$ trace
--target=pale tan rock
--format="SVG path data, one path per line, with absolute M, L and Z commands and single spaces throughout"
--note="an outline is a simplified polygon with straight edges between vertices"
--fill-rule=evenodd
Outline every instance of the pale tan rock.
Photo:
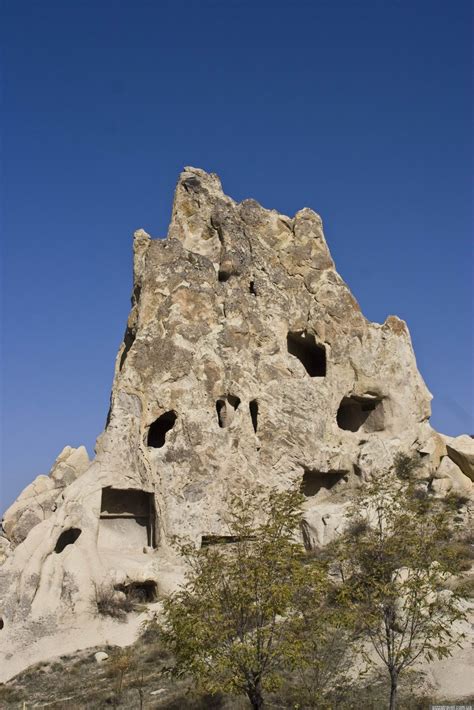
M 56 483 L 56 485 L 68 485 L 89 468 L 90 463 L 86 448 L 83 445 L 77 448 L 66 446 L 57 458 L 51 470 L 49 475 Z
M 441 435 L 434 431 L 431 431 L 429 436 L 418 450 L 422 456 L 427 456 L 430 460 L 430 462 L 434 469 L 437 469 L 442 459 L 447 453 L 445 441 Z
M 461 496 L 471 497 L 474 493 L 474 485 L 470 478 L 464 475 L 460 468 L 446 455 L 442 460 L 435 474 L 435 479 L 449 479 L 452 485 L 449 489 L 451 492 L 459 494 Z
M 42 513 L 42 507 L 43 503 L 47 507 L 57 495 L 54 481 L 46 475 L 39 475 L 36 479 L 23 490 L 15 502 L 8 508 L 3 517 L 2 523 L 6 536 L 13 541 L 15 527 L 24 513 L 34 513 L 36 517 L 36 524 L 46 517 Z M 32 525 L 26 532 L 34 526 Z
M 451 439 L 446 445 L 448 455 L 452 460 L 461 470 L 464 474 L 474 481 L 474 439 L 467 435 L 463 435 Z
M 392 315 L 382 324 L 368 323 L 347 286 L 336 271 L 324 237 L 320 217 L 308 208 L 289 218 L 248 199 L 238 204 L 223 193 L 218 177 L 195 168 L 186 168 L 177 184 L 168 239 L 153 239 L 141 229 L 135 233 L 132 304 L 123 341 L 117 356 L 107 426 L 97 440 L 95 460 L 89 464 L 84 451 L 65 448 L 50 473 L 6 512 L 7 535 L 22 538 L 0 569 L 0 614 L 5 621 L 0 648 L 0 682 L 34 661 L 81 646 L 132 640 L 138 628 L 134 614 L 118 629 L 97 616 L 96 594 L 103 584 L 120 591 L 134 584 L 152 604 L 155 594 L 169 594 L 182 582 L 185 569 L 174 545 L 174 539 L 212 542 L 212 537 L 226 535 L 230 494 L 254 487 L 284 489 L 297 484 L 304 490 L 307 546 L 324 545 L 342 529 L 346 507 L 355 489 L 390 467 L 398 451 L 411 452 L 432 446 L 433 431 L 429 425 L 431 396 L 419 374 L 406 324 Z
M 109 656 L 106 652 L 101 651 L 94 653 L 94 657 L 95 661 L 99 664 L 101 664 L 105 661 L 108 660 Z
M 4 536 L 0 535 L 0 565 L 3 564 L 11 552 L 11 544 L 9 540 Z
M 54 512 L 61 489 L 73 482 L 76 478 L 86 471 L 90 464 L 87 452 L 84 446 L 77 448 L 66 446 L 56 459 L 48 476 L 40 475 L 24 489 L 15 502 L 8 508 L 3 517 L 2 524 L 6 535 L 13 545 L 17 545 L 25 539 L 32 528 L 47 518 Z
M 437 478 L 432 481 L 430 488 L 433 493 L 438 497 L 444 497 L 452 490 L 453 486 L 453 482 L 450 477 L 445 477 L 443 478 Z

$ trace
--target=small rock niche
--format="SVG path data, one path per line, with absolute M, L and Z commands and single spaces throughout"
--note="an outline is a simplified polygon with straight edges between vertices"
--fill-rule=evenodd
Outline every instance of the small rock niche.
M 157 585 L 154 580 L 147 580 L 143 581 L 138 581 L 125 584 L 121 584 L 115 585 L 115 589 L 124 593 L 128 599 L 136 603 L 150 603 L 156 601 L 158 594 Z
M 374 395 L 352 395 L 343 398 L 340 404 L 337 414 L 337 422 L 340 429 L 355 432 L 361 430 L 367 433 L 384 430 L 384 412 L 383 401 L 381 397 Z
M 231 278 L 232 274 L 230 270 L 223 269 L 219 269 L 218 274 L 218 281 L 222 283 L 226 282 Z
M 289 332 L 287 336 L 287 348 L 290 355 L 297 358 L 302 364 L 310 377 L 326 377 L 326 350 L 324 345 L 317 343 L 314 335 L 301 330 L 301 332 Z
M 240 404 L 241 400 L 237 397 L 233 395 L 227 395 L 219 398 L 216 402 L 216 409 L 219 427 L 222 428 L 228 427 L 232 422 L 235 414 Z
M 61 533 L 57 541 L 55 546 L 54 551 L 59 554 L 69 545 L 74 544 L 81 534 L 82 530 L 78 528 L 69 528 Z
M 174 426 L 177 419 L 177 415 L 175 411 L 171 410 L 171 411 L 166 412 L 160 416 L 149 426 L 147 436 L 147 446 L 153 448 L 162 448 L 166 442 L 166 435 Z
M 323 472 L 311 469 L 305 469 L 300 489 L 304 496 L 309 498 L 320 495 L 333 489 L 339 482 L 343 480 L 347 481 L 348 471 L 331 471 Z
M 138 551 L 142 551 L 144 547 L 155 547 L 155 532 L 154 528 L 155 512 L 153 494 L 144 491 L 133 489 L 115 489 L 107 487 L 102 490 L 101 508 L 99 526 L 98 546 L 102 548 L 121 550 L 125 549 Z
M 249 402 L 249 411 L 252 423 L 253 428 L 256 435 L 258 428 L 258 420 L 259 408 L 257 400 L 253 400 Z

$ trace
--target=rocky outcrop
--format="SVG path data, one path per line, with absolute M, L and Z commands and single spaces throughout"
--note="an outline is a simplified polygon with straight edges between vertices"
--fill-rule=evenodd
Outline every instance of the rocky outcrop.
M 13 545 L 21 543 L 27 536 L 31 529 L 52 515 L 60 503 L 61 491 L 89 468 L 90 464 L 89 458 L 85 447 L 74 448 L 66 446 L 56 460 L 48 476 L 40 475 L 30 484 L 25 488 L 15 502 L 8 508 L 3 517 L 2 524 L 4 533 Z
M 447 440 L 446 445 L 447 453 L 451 460 L 460 468 L 464 475 L 468 477 L 472 481 L 474 481 L 474 439 L 466 434 L 455 438 L 446 438 Z
M 472 485 L 459 461 L 448 459 L 444 441 L 429 427 L 431 396 L 418 372 L 406 323 L 391 315 L 383 324 L 369 323 L 335 267 L 325 240 L 319 215 L 307 208 L 290 217 L 265 209 L 251 199 L 237 203 L 223 193 L 217 176 L 187 167 L 178 181 L 167 239 L 152 239 L 142 229 L 135 233 L 132 306 L 117 360 L 106 428 L 97 441 L 95 460 L 90 465 L 73 450 L 57 461 L 49 477 L 37 478 L 6 514 L 3 528 L 15 548 L 0 569 L 0 610 L 4 656 L 0 666 L 5 677 L 44 655 L 44 636 L 53 639 L 59 654 L 65 641 L 61 628 L 79 629 L 77 645 L 94 645 L 111 637 L 110 627 L 90 622 L 96 590 L 106 584 L 118 590 L 141 589 L 147 599 L 174 590 L 184 571 L 172 541 L 177 538 L 210 543 L 226 535 L 226 509 L 230 493 L 254 486 L 285 488 L 299 483 L 306 498 L 304 540 L 309 547 L 326 544 L 342 527 L 345 509 L 355 489 L 390 466 L 397 451 L 419 452 L 427 487 L 439 479 L 437 494 L 447 495 L 455 486 L 472 497 Z

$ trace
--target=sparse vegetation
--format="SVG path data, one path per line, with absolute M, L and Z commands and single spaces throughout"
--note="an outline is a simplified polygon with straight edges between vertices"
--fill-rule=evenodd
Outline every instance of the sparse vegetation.
M 473 537 L 456 520 L 457 505 L 428 496 L 416 497 L 418 464 L 399 458 L 394 470 L 367 483 L 353 504 L 347 530 L 335 543 L 307 554 L 296 540 L 301 518 L 301 495 L 297 492 L 273 493 L 265 506 L 251 491 L 246 498 L 234 498 L 229 524 L 234 543 L 183 548 L 190 565 L 187 585 L 164 603 L 167 625 L 155 614 L 143 625 L 140 639 L 128 649 L 109 648 L 94 649 L 36 665 L 0 687 L 0 708 L 28 706 L 100 710 L 106 707 L 179 710 L 243 710 L 248 706 L 305 710 L 378 710 L 388 705 L 406 710 L 428 710 L 430 704 L 443 703 L 412 666 L 418 659 L 446 658 L 460 637 L 455 622 L 464 618 L 460 600 L 474 597 L 474 579 L 469 573 L 474 557 Z M 120 587 L 99 586 L 93 599 L 97 612 L 122 621 L 130 611 L 143 608 L 150 592 L 143 582 Z M 99 665 L 94 659 L 95 650 L 105 650 L 110 658 Z M 364 659 L 372 674 L 366 675 L 360 659 Z
M 109 616 L 118 620 L 124 621 L 127 614 L 136 608 L 136 600 L 131 596 L 122 591 L 116 590 L 111 584 L 104 584 L 96 587 L 95 592 L 94 600 L 98 613 L 104 616 Z
M 465 599 L 474 599 L 474 576 L 467 577 L 463 577 L 459 578 L 455 587 L 457 594 L 461 597 Z
M 414 477 L 418 464 L 404 456 L 398 456 L 393 469 L 368 482 L 350 508 L 351 527 L 333 544 L 334 558 L 338 563 L 342 583 L 339 590 L 341 604 L 346 604 L 355 628 L 366 642 L 361 648 L 362 656 L 370 668 L 381 662 L 386 669 L 390 679 L 390 710 L 396 708 L 399 679 L 417 660 L 445 659 L 463 636 L 456 629 L 456 623 L 465 618 L 457 593 L 445 588 L 451 573 L 460 569 L 460 561 L 465 553 L 465 548 L 449 541 L 455 531 L 451 513 L 448 507 L 412 495 L 415 484 Z
M 198 688 L 211 693 L 233 693 L 246 695 L 253 708 L 257 710 L 263 706 L 265 694 L 281 686 L 283 669 L 304 663 L 303 645 L 297 632 L 302 628 L 298 605 L 304 588 L 309 602 L 318 606 L 327 586 L 327 576 L 323 565 L 302 565 L 302 547 L 295 542 L 295 533 L 300 527 L 302 515 L 301 508 L 303 498 L 298 491 L 279 493 L 273 491 L 265 501 L 253 491 L 244 496 L 235 496 L 230 505 L 229 532 L 237 542 L 233 545 L 207 547 L 197 551 L 192 545 L 183 550 L 189 563 L 189 572 L 186 586 L 164 602 L 166 622 L 162 636 L 176 660 L 175 672 L 192 674 Z
M 117 676 L 109 671 L 108 662 L 97 664 L 93 654 L 98 650 L 105 650 L 112 658 L 123 650 L 110 647 L 93 648 L 47 663 L 37 664 L 4 685 L 0 685 L 0 707 L 9 710 L 21 710 L 24 701 L 28 708 L 46 706 L 52 710 L 105 710 L 112 707 L 134 710 L 142 707 L 146 710 L 244 710 L 248 705 L 245 699 L 220 693 L 211 694 L 197 690 L 191 676 L 171 677 L 167 670 L 173 665 L 173 660 L 161 641 L 144 634 L 128 649 L 131 659 L 130 667 L 124 674 L 120 698 L 116 692 Z M 388 689 L 386 678 L 378 674 L 343 684 L 337 688 L 328 701 L 313 705 L 304 701 L 299 684 L 299 670 L 283 674 L 281 687 L 274 693 L 269 691 L 266 704 L 269 710 L 295 709 L 340 710 L 380 710 L 384 707 Z M 412 672 L 400 681 L 399 699 L 402 710 L 429 710 L 431 704 L 443 704 L 444 699 L 433 695 L 433 690 L 427 686 L 421 674 Z M 474 698 L 464 698 L 464 704 L 472 703 Z

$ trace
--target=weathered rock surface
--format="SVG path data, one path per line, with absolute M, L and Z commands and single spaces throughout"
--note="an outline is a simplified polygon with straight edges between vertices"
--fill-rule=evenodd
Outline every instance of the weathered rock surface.
M 436 471 L 431 484 L 434 490 L 443 490 L 450 491 L 457 494 L 461 497 L 468 497 L 472 494 L 473 486 L 471 479 L 464 475 L 460 468 L 447 456 L 442 459 L 440 464 Z M 445 481 L 444 485 L 441 481 Z
M 85 447 L 74 448 L 66 446 L 56 460 L 48 476 L 40 475 L 30 484 L 25 488 L 15 502 L 8 508 L 3 517 L 2 524 L 4 532 L 13 545 L 17 545 L 26 538 L 31 529 L 47 518 L 56 510 L 61 491 L 89 468 L 90 464 L 89 458 Z
M 340 531 L 348 501 L 356 488 L 391 465 L 397 451 L 420 451 L 426 483 L 440 480 L 443 496 L 456 486 L 473 496 L 465 480 L 467 448 L 448 444 L 461 458 L 448 466 L 444 442 L 429 426 L 431 396 L 418 372 L 406 323 L 391 315 L 382 325 L 368 322 L 335 267 L 325 240 L 319 215 L 307 208 L 288 218 L 249 199 L 238 204 L 224 194 L 217 176 L 189 167 L 180 175 L 167 239 L 152 240 L 142 229 L 135 233 L 132 307 L 118 355 L 106 429 L 97 440 L 95 460 L 89 464 L 80 449 L 61 453 L 49 477 L 38 477 L 5 514 L 4 531 L 15 548 L 0 568 L 1 680 L 43 656 L 52 644 L 58 654 L 67 644 L 63 628 L 81 628 L 76 647 L 99 644 L 111 638 L 110 625 L 94 623 L 96 591 L 106 584 L 124 593 L 131 588 L 149 600 L 176 587 L 184 571 L 172 543 L 175 537 L 212 543 L 213 537 L 226 535 L 226 509 L 229 493 L 255 485 L 285 489 L 298 481 L 306 497 L 304 541 L 311 547 L 324 544 Z
M 109 656 L 106 652 L 101 651 L 94 653 L 94 657 L 95 661 L 99 664 L 101 664 L 105 661 L 108 660 Z
M 469 477 L 471 481 L 474 481 L 474 439 L 466 434 L 455 438 L 450 439 L 446 444 L 447 453 L 450 458 L 461 470 L 465 476 Z

